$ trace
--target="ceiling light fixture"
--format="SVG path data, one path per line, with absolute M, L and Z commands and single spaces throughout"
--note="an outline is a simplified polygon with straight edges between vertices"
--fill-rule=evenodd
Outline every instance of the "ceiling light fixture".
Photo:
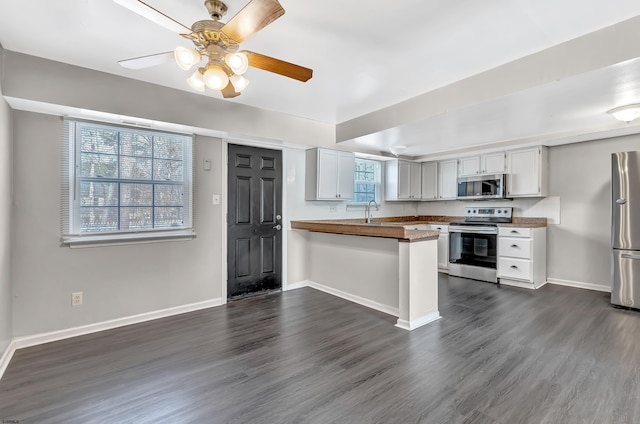
M 640 104 L 632 104 L 628 105 L 617 107 L 606 112 L 612 115 L 617 119 L 624 122 L 629 123 L 634 120 L 640 117 Z
M 205 69 L 203 68 L 199 68 L 187 79 L 187 83 L 195 90 L 201 92 L 205 92 L 205 82 L 203 76 Z
M 191 48 L 179 46 L 174 51 L 129 59 L 117 62 L 122 66 L 131 69 L 141 69 L 174 60 L 180 68 L 186 71 L 198 68 L 186 81 L 196 91 L 204 92 L 206 87 L 215 90 L 219 90 L 224 98 L 235 98 L 250 83 L 243 75 L 250 66 L 278 74 L 304 82 L 312 78 L 313 70 L 277 59 L 249 51 L 239 51 L 240 43 L 284 14 L 285 12 L 278 0 L 252 0 L 226 23 L 219 22 L 228 9 L 223 0 L 204 0 L 204 4 L 208 11 L 211 19 L 197 21 L 189 28 L 150 6 L 141 0 L 113 0 L 117 3 L 152 21 L 178 33 L 193 43 Z
M 390 146 L 389 151 L 390 153 L 397 157 L 407 149 L 407 146 L 401 145 Z

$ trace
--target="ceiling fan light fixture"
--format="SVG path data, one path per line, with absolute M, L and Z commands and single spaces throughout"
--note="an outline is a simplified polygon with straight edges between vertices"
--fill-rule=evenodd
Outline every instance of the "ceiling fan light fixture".
M 181 69 L 185 70 L 189 70 L 195 65 L 201 61 L 201 56 L 199 52 L 194 49 L 191 49 L 179 46 L 174 50 L 174 55 L 176 62 Z
M 248 86 L 250 81 L 248 79 L 241 75 L 232 75 L 229 79 L 234 88 L 236 92 L 240 93 L 243 90 Z
M 619 120 L 628 123 L 640 117 L 640 104 L 632 104 L 628 105 L 617 107 L 608 111 L 607 112 Z
M 245 73 L 248 69 L 249 63 L 247 55 L 242 52 L 234 52 L 228 53 L 225 57 L 225 62 L 236 75 L 241 75 Z
M 229 77 L 223 69 L 216 65 L 211 66 L 204 72 L 203 77 L 205 83 L 208 88 L 215 90 L 222 90 L 228 85 L 229 81 Z
M 201 92 L 205 92 L 205 82 L 203 76 L 204 68 L 199 68 L 186 80 L 189 85 L 195 90 Z

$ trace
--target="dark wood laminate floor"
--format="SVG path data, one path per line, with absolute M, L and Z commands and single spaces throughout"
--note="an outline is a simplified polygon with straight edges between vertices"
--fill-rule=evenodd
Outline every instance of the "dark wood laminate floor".
M 390 423 L 640 423 L 640 313 L 610 308 L 608 294 L 556 286 L 531 291 L 443 276 L 440 280 L 441 320 L 410 333 L 394 327 L 394 318 L 309 288 L 233 302 L 225 306 L 52 343 L 17 351 L 0 383 L 0 419 L 31 423 Z

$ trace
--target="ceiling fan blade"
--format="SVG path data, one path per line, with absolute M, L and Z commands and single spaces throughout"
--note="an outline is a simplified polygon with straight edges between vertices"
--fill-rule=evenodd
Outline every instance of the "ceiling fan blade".
M 229 82 L 227 86 L 223 89 L 222 88 L 221 92 L 224 98 L 233 98 L 239 96 L 241 93 L 235 91 L 235 89 L 231 82 Z
M 252 0 L 241 10 L 223 26 L 222 31 L 232 39 L 241 43 L 252 35 L 268 25 L 286 12 L 277 0 Z
M 172 61 L 174 56 L 174 52 L 166 52 L 150 55 L 134 58 L 118 61 L 118 65 L 119 63 L 124 68 L 137 70 L 151 67 L 170 62 Z
M 284 61 L 250 51 L 242 51 L 247 55 L 250 66 L 274 73 L 305 82 L 312 78 L 313 73 L 312 69 L 307 68 Z
M 132 11 L 153 22 L 179 34 L 191 33 L 191 29 L 178 22 L 154 8 L 139 0 L 112 0 L 116 3 Z

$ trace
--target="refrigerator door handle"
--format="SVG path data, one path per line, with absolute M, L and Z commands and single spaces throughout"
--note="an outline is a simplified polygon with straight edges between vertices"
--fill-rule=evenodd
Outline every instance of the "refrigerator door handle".
M 622 254 L 621 257 L 625 259 L 629 259 L 640 260 L 640 255 L 624 254 Z
M 616 200 L 616 203 L 620 205 L 626 204 L 627 200 L 628 199 L 622 198 L 620 198 Z

